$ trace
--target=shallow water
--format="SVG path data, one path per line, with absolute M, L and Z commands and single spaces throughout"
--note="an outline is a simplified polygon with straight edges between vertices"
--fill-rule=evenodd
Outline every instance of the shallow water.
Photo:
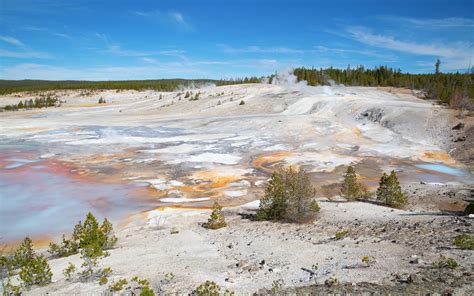
M 62 163 L 49 160 L 14 158 L 8 157 L 13 151 L 0 151 L 0 163 L 3 164 L 0 169 L 0 243 L 5 244 L 19 240 L 26 236 L 39 240 L 64 233 L 70 233 L 74 225 L 90 211 L 94 213 L 100 219 L 107 217 L 114 222 L 118 222 L 132 212 L 150 208 L 150 204 L 137 197 L 134 191 L 138 186 L 127 184 L 121 184 L 103 183 L 98 180 L 92 180 L 73 174 L 69 168 Z M 19 151 L 15 153 L 22 153 L 24 158 L 25 153 Z
M 434 171 L 450 175 L 459 176 L 464 176 L 468 173 L 460 169 L 455 168 L 440 164 L 418 164 L 420 165 L 415 165 L 419 168 L 421 168 L 427 170 Z

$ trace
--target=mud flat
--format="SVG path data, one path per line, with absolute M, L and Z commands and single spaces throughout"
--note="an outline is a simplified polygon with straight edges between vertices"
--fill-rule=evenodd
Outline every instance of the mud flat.
M 449 155 L 453 142 L 453 126 L 459 123 L 458 113 L 418 98 L 410 92 L 359 87 L 308 87 L 300 85 L 275 85 L 254 84 L 196 89 L 192 93 L 200 92 L 199 101 L 189 101 L 182 92 L 161 93 L 152 91 L 102 91 L 86 96 L 74 91 L 57 92 L 64 104 L 56 108 L 0 113 L 0 165 L 2 190 L 16 196 L 8 211 L 36 213 L 47 218 L 50 212 L 66 211 L 75 219 L 90 210 L 101 216 L 111 216 L 118 227 L 119 244 L 101 264 L 114 270 L 112 278 L 139 276 L 150 279 L 155 291 L 186 292 L 205 280 L 210 279 L 239 293 L 250 293 L 271 287 L 273 281 L 283 280 L 285 288 L 321 283 L 330 276 L 336 276 L 341 283 L 366 282 L 379 285 L 395 285 L 400 278 L 428 269 L 433 261 L 442 255 L 454 258 L 468 279 L 472 274 L 472 252 L 453 248 L 450 243 L 456 234 L 472 232 L 472 220 L 458 216 L 474 184 L 469 159 L 463 164 Z M 317 189 L 321 208 L 320 217 L 312 224 L 294 225 L 251 221 L 249 205 L 261 195 L 265 182 L 273 170 L 288 164 L 308 170 Z M 394 210 L 374 204 L 355 202 L 337 202 L 342 176 L 348 164 L 353 165 L 361 176 L 361 181 L 374 190 L 383 171 L 396 170 L 411 203 L 405 210 Z M 78 255 L 51 261 L 54 283 L 30 293 L 87 294 L 107 289 L 94 283 L 66 282 L 60 271 L 70 262 L 80 265 Z M 1 228 L 2 243 L 9 243 L 17 237 L 31 235 L 38 241 L 56 237 L 64 231 L 64 225 L 49 222 L 38 225 L 33 234 L 28 227 Z M 229 227 L 215 231 L 202 228 L 214 199 L 225 206 Z M 31 225 L 39 216 L 23 215 L 13 225 Z M 31 97 L 23 93 L 21 97 L 2 97 L 0 103 L 8 104 Z M 311 268 L 312 263 L 321 266 L 316 279 L 300 268 Z M 63 185 L 61 199 L 54 195 L 55 190 L 38 189 L 38 182 L 46 188 Z M 368 255 L 376 260 L 370 267 L 360 267 L 361 257 Z M 472 288 L 471 284 L 462 282 L 454 290 L 462 294 Z M 333 237 L 338 230 L 348 230 L 348 237 L 335 241 Z M 163 281 L 167 271 L 176 274 L 174 281 Z M 472 126 L 472 116 L 461 119 L 467 127 Z M 83 187 L 89 189 L 79 192 L 82 198 L 72 193 Z M 108 103 L 96 104 L 103 97 Z M 33 196 L 35 207 L 28 207 Z M 66 221 L 68 229 L 74 224 Z M 6 225 L 4 214 L 1 225 Z

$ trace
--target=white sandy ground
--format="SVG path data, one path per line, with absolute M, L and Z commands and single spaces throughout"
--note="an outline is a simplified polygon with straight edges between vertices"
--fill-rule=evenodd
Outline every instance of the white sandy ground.
M 247 212 L 242 208 L 226 208 L 228 227 L 217 230 L 207 230 L 200 225 L 207 221 L 210 211 L 204 210 L 166 209 L 149 212 L 146 223 L 140 220 L 118 232 L 119 243 L 101 263 L 101 267 L 112 267 L 111 281 L 124 277 L 129 278 L 136 275 L 150 280 L 154 289 L 168 294 L 189 292 L 200 283 L 210 279 L 240 295 L 249 294 L 263 288 L 270 288 L 274 280 L 284 279 L 285 286 L 297 286 L 315 283 L 301 267 L 310 268 L 314 264 L 320 265 L 317 280 L 320 284 L 330 276 L 336 276 L 340 282 L 366 282 L 390 284 L 395 274 L 415 273 L 437 259 L 440 254 L 447 254 L 468 268 L 474 258 L 472 251 L 453 250 L 440 250 L 438 245 L 427 242 L 424 248 L 409 246 L 410 242 L 429 240 L 431 234 L 424 238 L 418 232 L 435 231 L 449 241 L 443 230 L 434 230 L 447 222 L 452 221 L 453 217 L 438 217 L 431 215 L 416 215 L 422 213 L 397 210 L 361 202 L 337 203 L 320 201 L 322 211 L 315 223 L 299 225 L 249 221 L 237 214 Z M 69 262 L 80 265 L 79 255 L 64 258 L 51 260 L 50 264 L 54 274 L 53 283 L 46 287 L 32 289 L 26 295 L 71 295 L 99 295 L 106 292 L 106 288 L 93 282 L 66 281 L 61 273 Z M 390 223 L 404 228 L 389 238 L 390 230 L 382 230 Z M 333 239 L 336 231 L 349 230 L 349 236 L 337 241 Z M 373 265 L 365 268 L 360 259 L 367 255 L 376 261 Z M 168 283 L 164 281 L 164 273 L 172 272 L 177 278 Z M 420 261 L 417 265 L 408 262 L 415 258 Z M 438 224 L 432 224 L 435 218 Z

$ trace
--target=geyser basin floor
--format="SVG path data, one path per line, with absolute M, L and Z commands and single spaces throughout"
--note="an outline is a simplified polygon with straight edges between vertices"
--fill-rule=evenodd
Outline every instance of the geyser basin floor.
M 57 108 L 2 113 L 0 117 L 0 139 L 2 143 L 23 144 L 35 147 L 38 155 L 29 158 L 24 155 L 9 155 L 0 161 L 5 174 L 24 174 L 17 177 L 3 177 L 2 192 L 20 196 L 13 204 L 9 212 L 27 207 L 33 196 L 24 199 L 17 191 L 49 194 L 36 183 L 53 182 L 48 187 L 61 194 L 51 197 L 59 207 L 70 207 L 79 202 L 85 208 L 95 208 L 104 215 L 112 214 L 107 206 L 96 206 L 105 203 L 124 215 L 142 210 L 143 200 L 151 200 L 152 206 L 168 205 L 202 207 L 209 207 L 216 198 L 226 206 L 244 204 L 259 197 L 262 192 L 262 185 L 272 171 L 284 165 L 298 166 L 310 171 L 321 196 L 338 195 L 338 186 L 347 165 L 351 164 L 355 166 L 366 184 L 376 186 L 382 171 L 398 170 L 402 183 L 418 182 L 437 183 L 454 182 L 468 184 L 473 183 L 472 175 L 445 152 L 455 113 L 407 94 L 390 93 L 372 88 L 348 87 L 303 87 L 262 85 L 241 85 L 202 89 L 199 101 L 177 100 L 177 93 L 103 91 L 87 96 L 80 96 L 78 91 L 64 92 L 62 99 L 68 102 Z M 80 187 L 69 175 L 48 176 L 48 162 L 67 162 L 75 174 L 84 176 L 88 181 Z M 366 116 L 367 110 L 380 113 L 380 121 L 373 122 Z M 37 214 L 47 220 L 50 207 L 42 206 Z M 69 230 L 76 221 L 75 216 L 72 222 L 64 221 L 64 227 Z M 24 226 L 17 236 L 32 235 Z M 109 103 L 101 105 L 96 104 L 101 96 Z M 139 204 L 126 202 L 141 197 Z M 131 198 L 131 192 L 138 192 L 140 196 Z M 245 100 L 245 105 L 239 105 L 240 100 Z M 81 201 L 88 200 L 85 207 Z

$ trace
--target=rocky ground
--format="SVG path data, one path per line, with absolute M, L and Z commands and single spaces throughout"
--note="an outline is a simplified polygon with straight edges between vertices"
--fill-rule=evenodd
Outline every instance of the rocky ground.
M 222 287 L 234 291 L 238 294 L 266 293 L 276 286 L 280 294 L 346 293 L 407 294 L 434 293 L 452 293 L 456 295 L 468 295 L 474 293 L 473 278 L 473 251 L 459 249 L 452 244 L 454 237 L 460 234 L 473 235 L 472 219 L 451 213 L 432 211 L 431 197 L 408 193 L 411 202 L 419 210 L 398 210 L 365 202 L 349 202 L 318 199 L 322 210 L 315 222 L 304 224 L 262 222 L 253 220 L 255 203 L 238 207 L 224 209 L 228 226 L 218 230 L 210 230 L 201 226 L 206 222 L 210 212 L 206 210 L 164 209 L 148 212 L 145 225 L 140 218 L 118 232 L 119 243 L 99 265 L 112 267 L 111 281 L 136 275 L 150 280 L 154 289 L 165 294 L 186 294 L 205 280 L 213 280 Z M 30 291 L 31 295 L 46 294 L 76 294 L 105 293 L 108 289 L 95 282 L 66 281 L 60 272 L 70 262 L 80 265 L 78 256 L 50 260 L 54 275 L 53 283 L 43 288 L 36 288 Z M 441 255 L 453 259 L 460 265 L 455 270 L 434 268 L 431 264 L 439 259 Z M 339 284 L 329 287 L 323 283 L 333 276 Z M 335 239 L 336 232 L 347 232 L 341 239 Z M 369 256 L 371 262 L 367 265 L 361 261 L 364 256 Z M 173 280 L 166 279 L 165 273 L 174 273 Z M 311 275 L 312 265 L 318 265 L 317 271 Z M 446 198 L 443 193 L 439 198 Z

